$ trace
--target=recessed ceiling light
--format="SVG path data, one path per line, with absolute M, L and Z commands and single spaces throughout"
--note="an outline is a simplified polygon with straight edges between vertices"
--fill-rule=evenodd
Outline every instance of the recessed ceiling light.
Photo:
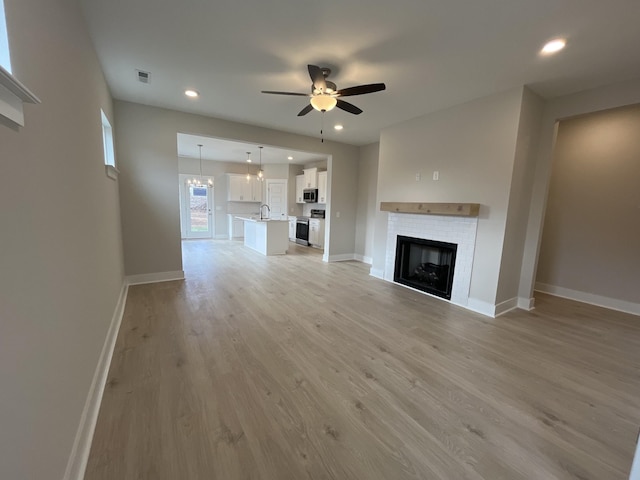
M 291 156 L 286 157 L 289 159 L 287 160 L 293 160 L 293 157 Z
M 540 53 L 543 55 L 550 55 L 559 51 L 563 49 L 566 45 L 566 40 L 562 38 L 556 38 L 546 43 L 542 49 Z
M 197 90 L 187 89 L 184 93 L 185 95 L 191 98 L 195 98 L 199 96 L 199 92 L 195 91 Z
M 340 131 L 338 130 L 343 130 L 343 125 L 339 124 L 336 124 L 334 127 L 334 129 Z

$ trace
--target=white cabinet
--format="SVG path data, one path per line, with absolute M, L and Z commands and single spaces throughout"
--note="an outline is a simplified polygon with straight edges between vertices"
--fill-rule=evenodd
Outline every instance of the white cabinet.
M 297 221 L 296 217 L 289 217 L 289 238 L 290 240 L 295 242 L 296 238 L 296 221 Z
M 322 204 L 326 204 L 327 190 L 327 171 L 323 171 L 318 173 L 318 203 Z
M 320 248 L 324 248 L 324 219 L 319 219 L 311 218 L 309 221 L 309 242 L 312 246 Z
M 250 194 L 253 202 L 257 202 L 264 203 L 262 199 L 263 181 L 261 181 L 259 177 L 255 176 L 251 176 L 250 184 L 252 189 Z
M 274 220 L 269 221 L 245 220 L 245 234 L 244 245 L 255 250 L 264 255 L 280 255 L 285 254 L 289 246 L 289 242 L 287 238 L 287 222 Z
M 260 185 L 256 186 L 257 180 L 256 182 L 257 177 L 252 175 L 248 181 L 245 175 L 228 174 L 228 201 L 245 202 L 260 202 Z
M 304 170 L 304 188 L 318 188 L 318 168 L 309 168 Z
M 296 177 L 296 203 L 304 203 L 303 192 L 303 191 L 305 187 L 305 176 L 303 175 L 299 175 L 297 176 Z
M 229 239 L 240 239 L 244 238 L 244 221 L 232 214 L 228 214 L 228 231 Z

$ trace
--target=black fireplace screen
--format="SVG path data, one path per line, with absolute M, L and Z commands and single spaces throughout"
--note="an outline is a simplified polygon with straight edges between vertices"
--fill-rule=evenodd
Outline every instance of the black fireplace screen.
M 455 244 L 402 236 L 397 237 L 396 259 L 394 275 L 394 281 L 446 299 L 451 299 L 457 245 Z

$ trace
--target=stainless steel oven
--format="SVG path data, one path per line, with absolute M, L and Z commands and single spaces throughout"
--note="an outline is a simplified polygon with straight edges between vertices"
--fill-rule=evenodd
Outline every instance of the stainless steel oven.
M 307 246 L 309 245 L 309 217 L 298 216 L 296 219 L 296 243 Z

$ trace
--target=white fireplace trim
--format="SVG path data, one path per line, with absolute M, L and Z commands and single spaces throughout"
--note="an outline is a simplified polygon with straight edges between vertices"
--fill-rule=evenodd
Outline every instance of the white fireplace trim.
M 451 299 L 452 303 L 468 308 L 470 287 L 477 230 L 478 219 L 474 217 L 436 216 L 429 215 L 389 213 L 388 221 L 387 244 L 384 274 L 384 280 L 393 282 L 395 263 L 397 237 L 398 235 L 457 244 L 457 248 Z

